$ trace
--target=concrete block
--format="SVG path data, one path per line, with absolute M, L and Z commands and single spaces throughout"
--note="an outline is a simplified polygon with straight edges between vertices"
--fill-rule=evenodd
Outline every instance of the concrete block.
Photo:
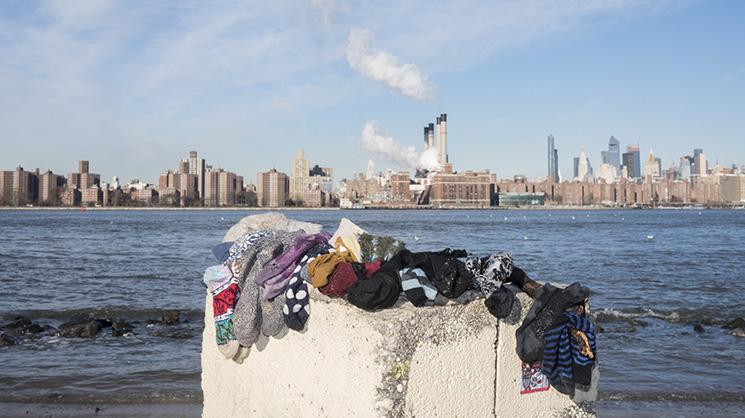
M 241 365 L 224 358 L 216 348 L 211 295 L 207 295 L 204 333 L 202 347 L 202 385 L 204 396 L 203 417 L 251 416 L 292 417 L 518 417 L 593 416 L 597 385 L 597 371 L 591 392 L 580 392 L 572 399 L 554 390 L 521 395 L 519 390 L 521 363 L 515 352 L 515 331 L 533 301 L 520 292 L 512 313 L 506 320 L 498 320 L 490 314 L 480 299 L 467 303 L 475 294 L 469 294 L 445 306 L 416 308 L 402 298 L 393 308 L 374 312 L 366 312 L 340 299 L 329 299 L 313 290 L 310 317 L 305 330 L 298 332 L 287 329 L 275 337 L 261 338 Z

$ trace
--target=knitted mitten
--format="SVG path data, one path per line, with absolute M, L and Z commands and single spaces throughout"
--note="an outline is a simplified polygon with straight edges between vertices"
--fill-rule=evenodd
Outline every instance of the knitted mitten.
M 260 305 L 260 287 L 252 280 L 247 280 L 244 285 L 241 296 L 236 305 L 233 317 L 233 323 L 237 340 L 243 347 L 250 347 L 257 341 L 261 331 L 262 317 L 262 313 Z

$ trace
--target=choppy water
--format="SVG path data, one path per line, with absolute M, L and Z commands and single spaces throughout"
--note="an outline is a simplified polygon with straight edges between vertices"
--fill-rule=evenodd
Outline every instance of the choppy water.
M 286 211 L 287 217 L 319 223 L 331 233 L 343 216 L 374 234 L 387 234 L 403 240 L 412 251 L 434 251 L 449 247 L 484 255 L 497 251 L 511 251 L 515 260 L 534 280 L 569 283 L 578 281 L 592 289 L 591 309 L 604 332 L 598 335 L 600 370 L 599 409 L 627 404 L 672 405 L 712 401 L 728 408 L 745 406 L 745 339 L 732 336 L 719 325 L 704 325 L 705 333 L 693 331 L 693 321 L 714 320 L 725 322 L 745 315 L 745 247 L 742 242 L 745 229 L 745 211 L 640 210 L 364 211 Z M 96 317 L 124 317 L 135 323 L 135 335 L 114 338 L 106 329 L 94 339 L 69 339 L 49 335 L 14 346 L 0 348 L 0 401 L 44 401 L 99 402 L 107 400 L 200 401 L 200 354 L 204 291 L 200 281 L 205 268 L 215 263 L 210 250 L 233 224 L 254 211 L 93 211 L 0 211 L 0 326 L 22 315 L 41 325 L 57 326 L 78 311 L 93 312 Z M 146 325 L 147 319 L 160 319 L 161 309 L 181 309 L 181 322 L 178 326 Z M 636 331 L 628 332 L 631 321 Z

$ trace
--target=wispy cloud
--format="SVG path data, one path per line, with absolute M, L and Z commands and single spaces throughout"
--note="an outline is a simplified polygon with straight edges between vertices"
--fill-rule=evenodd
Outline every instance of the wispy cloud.
M 438 89 L 436 85 L 428 80 L 428 76 L 413 64 L 399 64 L 398 58 L 387 52 L 371 47 L 371 41 L 374 35 L 370 30 L 353 30 L 346 45 L 341 54 L 349 61 L 351 67 L 357 70 L 363 75 L 388 86 L 395 91 L 420 101 L 432 101 L 436 99 Z

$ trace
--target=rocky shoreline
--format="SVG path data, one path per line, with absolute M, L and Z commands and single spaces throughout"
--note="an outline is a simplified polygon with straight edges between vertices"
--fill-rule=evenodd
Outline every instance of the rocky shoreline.
M 64 322 L 56 327 L 49 324 L 39 324 L 24 316 L 17 317 L 10 322 L 0 326 L 0 346 L 9 346 L 20 345 L 26 340 L 35 340 L 43 337 L 50 336 L 65 338 L 94 338 L 107 332 L 113 337 L 124 337 L 143 332 L 153 336 L 169 338 L 191 338 L 200 336 L 201 329 L 195 329 L 190 325 L 188 320 L 181 320 L 181 312 L 177 310 L 162 310 L 159 319 L 147 319 L 143 325 L 141 321 L 124 318 L 96 318 L 92 312 L 80 312 L 73 315 Z

